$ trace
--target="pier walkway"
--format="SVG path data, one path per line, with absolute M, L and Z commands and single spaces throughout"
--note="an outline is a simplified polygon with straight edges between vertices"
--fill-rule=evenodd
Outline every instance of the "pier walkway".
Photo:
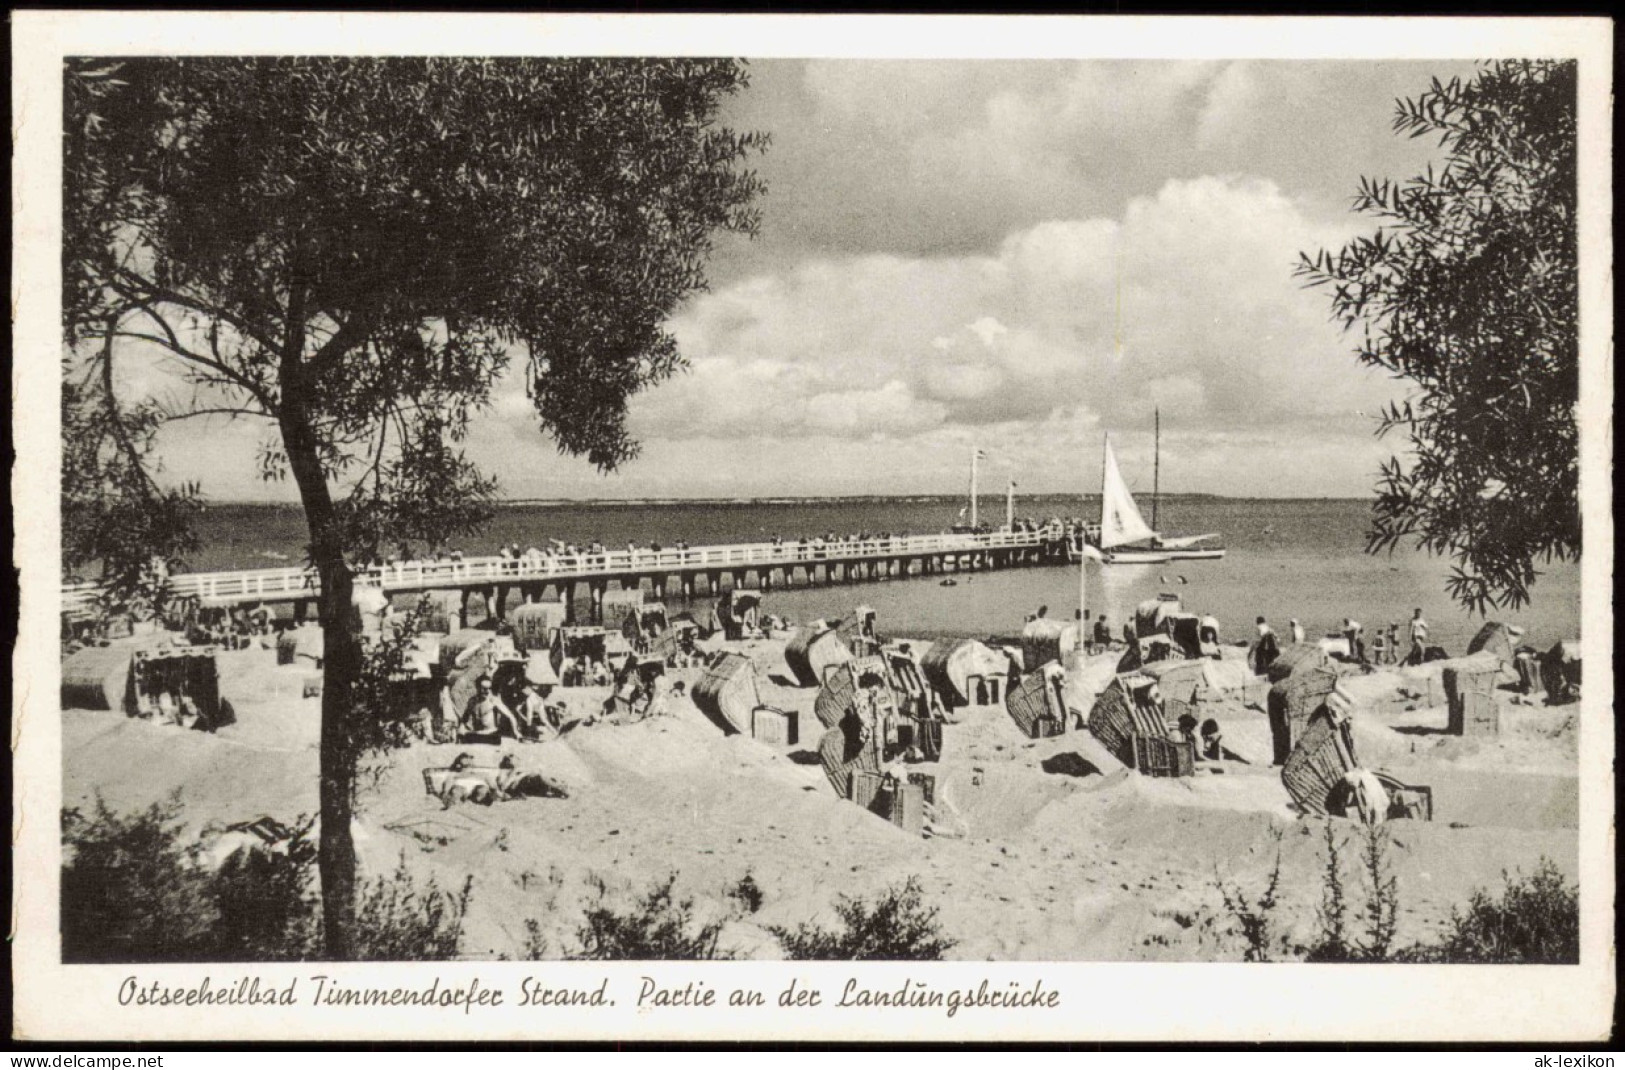
M 1064 543 L 1057 532 L 1020 531 L 902 536 L 820 544 L 758 543 L 656 550 L 609 550 L 536 560 L 483 557 L 452 561 L 413 561 L 358 570 L 356 583 L 374 585 L 390 595 L 429 591 L 461 591 L 464 597 L 483 595 L 499 618 L 507 604 L 554 597 L 572 602 L 581 586 L 597 605 L 612 583 L 629 591 L 648 583 L 656 600 L 678 592 L 691 600 L 699 583 L 709 595 L 728 587 L 814 586 L 966 570 L 997 569 L 1064 562 Z M 319 597 L 319 580 L 304 567 L 174 574 L 169 581 L 175 597 L 194 598 L 206 607 L 293 602 L 295 617 L 303 618 Z M 90 609 L 99 590 L 95 584 L 74 584 L 62 588 L 62 613 L 71 617 Z

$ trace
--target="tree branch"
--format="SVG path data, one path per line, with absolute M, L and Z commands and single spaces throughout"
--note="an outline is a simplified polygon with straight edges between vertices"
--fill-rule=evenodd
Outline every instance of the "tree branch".
M 274 418 L 278 406 L 259 385 L 228 365 L 193 351 L 182 345 L 166 321 L 148 306 L 140 306 L 140 310 L 146 313 L 164 328 L 165 337 L 138 331 L 120 330 L 112 332 L 113 336 L 148 342 L 157 345 L 181 358 L 214 371 L 226 381 L 248 392 L 263 407 L 266 418 Z
M 101 358 L 104 399 L 112 429 L 121 449 L 129 459 L 131 466 L 141 478 L 147 491 L 155 495 L 159 493 L 159 489 L 142 462 L 142 456 L 128 436 L 122 417 L 117 405 L 112 361 L 113 351 L 113 340 L 117 333 L 113 328 L 114 320 L 109 318 L 107 329 L 104 333 L 104 341 Z
M 341 356 L 365 339 L 367 334 L 366 318 L 360 315 L 355 315 L 341 325 L 339 329 L 322 344 L 311 357 L 308 363 L 313 368 L 319 370 L 325 367 L 327 363 Z
M 229 415 L 233 417 L 242 416 L 272 420 L 276 419 L 271 415 L 262 411 L 228 407 L 213 407 L 193 410 L 187 412 L 167 415 L 166 419 L 171 422 L 209 415 Z
M 128 269 L 120 268 L 126 281 L 113 280 L 110 285 L 115 292 L 138 305 L 168 304 L 187 309 L 208 317 L 221 320 L 268 351 L 275 352 L 278 348 L 269 336 L 251 326 L 247 321 L 220 308 L 205 305 L 182 294 L 162 287 Z

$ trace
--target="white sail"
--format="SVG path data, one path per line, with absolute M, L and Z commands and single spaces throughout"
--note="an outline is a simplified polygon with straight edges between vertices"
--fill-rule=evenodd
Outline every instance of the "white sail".
M 1101 527 L 1099 545 L 1103 549 L 1154 538 L 1156 534 L 1144 521 L 1121 475 L 1108 437 L 1105 444 L 1105 469 L 1103 481 Z

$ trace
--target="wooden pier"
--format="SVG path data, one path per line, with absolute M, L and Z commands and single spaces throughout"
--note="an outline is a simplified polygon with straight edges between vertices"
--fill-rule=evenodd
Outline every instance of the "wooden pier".
M 1063 541 L 1058 532 L 1023 531 L 905 536 L 820 544 L 758 543 L 672 549 L 607 550 L 533 560 L 492 557 L 398 563 L 357 570 L 357 583 L 377 587 L 390 596 L 433 591 L 461 591 L 465 609 L 471 597 L 483 597 L 491 613 L 500 619 L 508 608 L 528 601 L 561 600 L 572 605 L 581 595 L 591 599 L 595 611 L 609 589 L 648 589 L 656 600 L 712 595 L 733 587 L 769 590 L 1061 563 L 1066 560 Z M 302 619 L 314 608 L 320 593 L 316 573 L 303 567 L 182 574 L 171 576 L 171 592 L 176 598 L 195 598 L 204 606 L 292 603 L 295 618 Z M 76 617 L 89 611 L 99 590 L 95 584 L 76 584 L 62 589 L 62 614 Z

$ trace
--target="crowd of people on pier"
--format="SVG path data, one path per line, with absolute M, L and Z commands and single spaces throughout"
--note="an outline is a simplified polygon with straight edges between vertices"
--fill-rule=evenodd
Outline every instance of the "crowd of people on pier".
M 500 545 L 494 556 L 506 570 L 519 574 L 532 573 L 546 574 L 607 565 L 611 551 L 601 539 L 596 538 L 584 544 L 549 538 L 541 547 L 534 544 L 522 549 L 518 541 Z M 912 537 L 909 531 L 862 531 L 842 534 L 832 530 L 823 533 L 805 534 L 790 538 L 774 532 L 766 540 L 775 558 L 789 561 L 816 560 L 847 555 L 860 548 L 897 549 L 896 541 Z M 360 563 L 362 567 L 374 570 L 405 569 L 454 565 L 468 560 L 461 549 L 442 547 L 426 555 L 415 555 L 410 547 L 402 545 L 391 555 L 374 554 Z M 679 539 L 667 545 L 652 540 L 642 545 L 630 539 L 622 549 L 630 566 L 663 564 L 659 555 L 672 551 L 685 552 L 692 549 L 686 540 Z M 1058 519 L 1041 522 L 1033 518 L 1019 518 L 1012 529 L 1021 532 L 1037 532 L 1061 525 Z

